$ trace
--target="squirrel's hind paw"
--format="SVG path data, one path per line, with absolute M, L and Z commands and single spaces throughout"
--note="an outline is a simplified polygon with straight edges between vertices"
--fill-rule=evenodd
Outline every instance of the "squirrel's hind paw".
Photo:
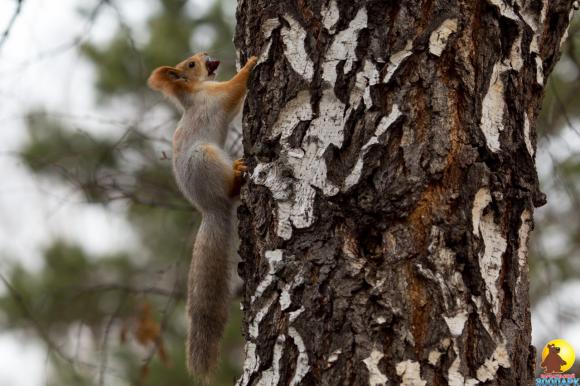
M 244 174 L 247 170 L 247 167 L 243 159 L 238 159 L 233 162 L 233 177 L 230 192 L 230 196 L 233 197 L 239 196 L 241 188 L 244 182 Z
M 244 160 L 242 159 L 238 159 L 233 162 L 233 169 L 236 174 L 239 173 L 240 175 L 247 171 L 247 165 L 246 165 Z

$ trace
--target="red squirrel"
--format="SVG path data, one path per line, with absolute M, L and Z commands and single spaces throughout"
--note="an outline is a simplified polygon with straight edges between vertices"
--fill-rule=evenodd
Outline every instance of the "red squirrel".
M 213 81 L 220 62 L 212 59 L 205 53 L 198 53 L 173 67 L 163 66 L 155 69 L 148 79 L 148 85 L 170 98 L 183 114 L 173 137 L 173 169 L 176 181 L 182 193 L 202 213 L 202 221 L 195 240 L 188 280 L 187 313 L 189 321 L 186 352 L 188 368 L 192 374 L 207 378 L 217 366 L 220 343 L 227 319 L 231 296 L 230 281 L 234 234 L 234 207 L 239 194 L 246 166 L 242 160 L 233 161 L 223 148 L 229 125 L 240 110 L 246 93 L 248 76 L 258 60 L 252 56 L 232 79 L 222 82 Z

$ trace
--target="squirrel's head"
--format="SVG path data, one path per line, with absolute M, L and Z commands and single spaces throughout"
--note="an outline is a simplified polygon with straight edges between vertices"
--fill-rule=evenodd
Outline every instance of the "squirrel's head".
M 211 59 L 205 51 L 201 53 L 198 53 L 178 64 L 176 68 L 181 74 L 191 82 L 201 82 L 207 80 L 213 80 L 215 77 L 217 69 L 221 61 Z
M 212 60 L 205 51 L 194 55 L 178 64 L 174 67 L 168 66 L 164 66 L 156 68 L 149 77 L 148 82 L 149 87 L 155 90 L 163 92 L 167 96 L 174 100 L 178 106 L 184 107 L 187 103 L 187 95 L 195 90 L 195 84 L 214 79 L 220 62 L 216 60 Z
M 178 64 L 174 67 L 168 66 L 159 67 L 153 71 L 148 80 L 148 84 L 152 89 L 165 92 L 169 84 L 173 85 L 172 90 L 176 86 L 180 86 L 177 88 L 191 89 L 196 83 L 214 79 L 219 65 L 220 61 L 211 59 L 206 52 L 202 52 L 194 55 Z

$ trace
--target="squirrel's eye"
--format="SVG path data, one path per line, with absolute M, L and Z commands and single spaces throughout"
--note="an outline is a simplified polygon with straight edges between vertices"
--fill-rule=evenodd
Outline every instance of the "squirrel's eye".
M 191 68 L 195 67 L 195 62 L 189 62 L 188 65 L 189 68 Z

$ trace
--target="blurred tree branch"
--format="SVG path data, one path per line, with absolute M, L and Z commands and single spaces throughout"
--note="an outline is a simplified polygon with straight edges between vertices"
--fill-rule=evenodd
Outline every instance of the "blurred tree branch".
M 21 11 L 23 3 L 23 0 L 16 0 L 16 4 L 15 9 L 12 16 L 9 21 L 7 26 L 4 31 L 0 37 L 0 49 L 1 49 L 7 39 L 14 24 L 17 18 Z

